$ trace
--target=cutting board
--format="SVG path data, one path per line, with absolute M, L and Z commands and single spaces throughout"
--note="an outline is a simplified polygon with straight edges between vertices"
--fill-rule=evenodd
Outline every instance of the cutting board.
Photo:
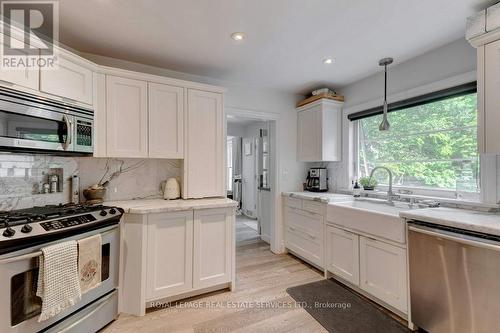
M 321 94 L 312 96 L 297 103 L 297 107 L 300 107 L 318 100 L 321 99 L 326 99 L 333 100 L 341 102 L 344 102 L 344 96 L 340 95 L 336 95 L 329 93 L 323 93 Z

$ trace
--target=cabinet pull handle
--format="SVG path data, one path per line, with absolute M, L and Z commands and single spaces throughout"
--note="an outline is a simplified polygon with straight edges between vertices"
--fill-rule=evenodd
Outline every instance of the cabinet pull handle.
M 71 103 L 76 103 L 79 101 L 70 98 L 64 97 L 62 97 L 62 99 L 64 102 Z
M 316 236 L 312 234 L 309 234 L 308 232 L 308 236 L 313 239 L 316 239 Z
M 289 226 L 289 229 L 293 231 L 294 231 L 296 230 L 297 229 L 291 226 Z
M 14 86 L 14 83 L 8 81 L 2 80 L 0 80 L 0 84 L 6 85 L 9 86 Z

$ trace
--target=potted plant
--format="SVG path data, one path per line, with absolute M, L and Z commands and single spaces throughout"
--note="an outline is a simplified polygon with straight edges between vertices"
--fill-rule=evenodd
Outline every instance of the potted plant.
M 363 177 L 359 179 L 359 184 L 362 186 L 364 190 L 374 190 L 376 186 L 378 183 L 376 179 L 374 178 L 367 177 Z

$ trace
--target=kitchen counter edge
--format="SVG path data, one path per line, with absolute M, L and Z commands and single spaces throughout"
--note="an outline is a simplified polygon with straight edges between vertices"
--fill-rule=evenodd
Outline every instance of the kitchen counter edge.
M 183 211 L 216 208 L 237 208 L 237 202 L 226 198 L 207 198 L 205 199 L 178 199 L 174 200 L 154 199 L 121 200 L 117 201 L 108 201 L 104 202 L 104 205 L 109 206 L 114 206 L 122 208 L 126 214 L 144 214 Z

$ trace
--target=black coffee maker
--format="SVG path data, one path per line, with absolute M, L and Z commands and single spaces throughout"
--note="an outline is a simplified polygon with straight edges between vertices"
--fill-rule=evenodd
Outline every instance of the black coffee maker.
M 306 184 L 306 190 L 313 192 L 324 192 L 328 191 L 328 183 L 327 168 L 311 168 L 308 173 Z

